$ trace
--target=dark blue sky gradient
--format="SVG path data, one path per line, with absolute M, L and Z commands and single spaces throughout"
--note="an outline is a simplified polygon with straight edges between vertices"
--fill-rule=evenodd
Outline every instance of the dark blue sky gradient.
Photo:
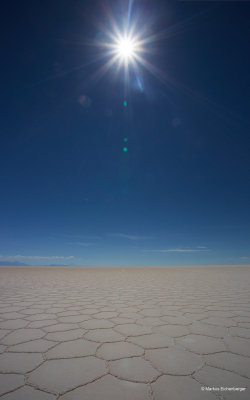
M 2 6 L 1 41 L 1 105 L 0 180 L 1 184 L 0 209 L 0 262 L 36 264 L 105 265 L 175 265 L 210 264 L 250 264 L 250 183 L 249 94 L 250 72 L 249 37 L 250 2 L 134 1 L 132 16 L 141 15 L 138 25 L 147 23 L 152 34 L 164 33 L 157 42 L 150 44 L 144 57 L 160 71 L 158 79 L 142 67 L 139 75 L 130 69 L 129 83 L 125 85 L 123 69 L 116 73 L 116 65 L 99 80 L 96 74 L 109 58 L 102 58 L 92 62 L 103 53 L 101 49 L 90 44 L 95 40 L 104 38 L 99 23 L 111 29 L 107 15 L 110 11 L 120 27 L 128 6 L 126 1 L 93 1 L 56 0 L 39 2 L 11 2 Z

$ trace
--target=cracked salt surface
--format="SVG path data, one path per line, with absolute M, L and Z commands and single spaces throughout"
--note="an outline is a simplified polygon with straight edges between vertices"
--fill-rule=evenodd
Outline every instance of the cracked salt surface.
M 188 400 L 219 400 L 249 399 L 250 369 L 250 267 L 229 267 L 139 268 L 118 269 L 100 268 L 0 268 L 0 400 L 100 400 Z M 217 394 L 200 390 L 205 385 L 210 386 L 247 387 L 246 391 L 241 393 L 224 392 Z

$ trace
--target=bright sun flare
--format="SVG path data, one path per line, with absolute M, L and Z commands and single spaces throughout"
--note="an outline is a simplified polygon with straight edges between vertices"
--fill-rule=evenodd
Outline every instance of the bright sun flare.
M 124 60 L 128 60 L 128 59 L 133 57 L 135 52 L 135 47 L 133 41 L 127 38 L 124 38 L 120 40 L 117 47 L 117 52 L 120 58 Z
M 161 37 L 161 35 L 153 34 L 151 27 L 152 22 L 145 19 L 139 24 L 139 16 L 132 17 L 132 8 L 133 0 L 128 0 L 129 6 L 127 18 L 124 19 L 124 24 L 117 24 L 111 14 L 109 15 L 110 23 L 110 29 L 108 29 L 104 26 L 101 25 L 102 31 L 95 44 L 103 50 L 103 56 L 108 59 L 106 61 L 95 74 L 95 78 L 100 79 L 109 70 L 116 65 L 116 72 L 121 68 L 124 68 L 126 86 L 128 84 L 131 75 L 130 72 L 134 72 L 139 87 L 142 88 L 140 77 L 141 69 L 143 67 L 158 78 L 161 79 L 161 72 L 145 58 L 147 54 L 152 52 L 152 44 Z

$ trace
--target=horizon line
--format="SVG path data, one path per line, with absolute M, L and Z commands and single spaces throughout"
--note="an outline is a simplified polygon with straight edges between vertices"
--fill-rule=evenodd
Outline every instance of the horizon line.
M 151 268 L 156 267 L 154 268 L 183 267 L 231 267 L 235 266 L 246 267 L 250 267 L 250 264 L 241 264 L 237 263 L 239 264 L 192 264 L 172 265 L 174 264 L 168 265 L 0 265 L 0 269 L 3 268 L 20 268 L 18 269 L 27 268 L 40 268 L 38 267 L 45 268 Z

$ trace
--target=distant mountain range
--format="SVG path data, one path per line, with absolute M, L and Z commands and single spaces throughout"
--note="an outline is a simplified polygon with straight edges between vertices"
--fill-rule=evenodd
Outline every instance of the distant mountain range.
M 0 261 L 0 266 L 37 266 L 35 265 L 27 264 L 19 262 L 15 261 L 17 262 L 4 261 Z M 43 265 L 46 266 L 50 266 L 48 267 L 56 266 L 61 267 L 72 266 L 72 264 L 50 264 L 48 265 Z
M 55 266 L 62 267 L 66 267 L 75 266 L 72 264 L 51 264 L 47 265 L 44 266 Z
M 23 263 L 19 262 L 15 261 L 17 262 L 4 261 L 0 261 L 0 266 L 28 266 L 28 264 Z

